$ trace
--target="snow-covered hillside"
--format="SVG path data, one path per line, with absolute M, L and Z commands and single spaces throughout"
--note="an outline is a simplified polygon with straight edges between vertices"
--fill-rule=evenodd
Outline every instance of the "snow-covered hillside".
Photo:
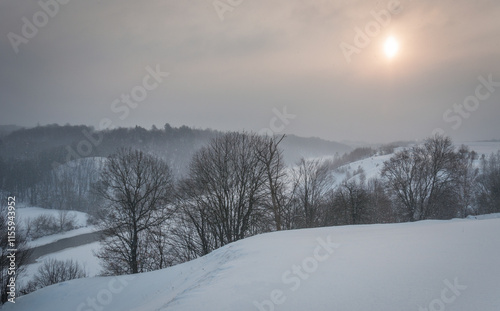
M 6 304 L 4 310 L 36 310 L 40 311 L 95 310 L 229 310 L 249 311 L 264 310 L 350 310 L 396 311 L 411 310 L 497 311 L 500 305 L 500 269 L 497 262 L 500 257 L 500 220 L 496 214 L 481 220 L 473 219 L 442 221 L 425 221 L 401 224 L 350 226 L 276 232 L 253 237 L 228 245 L 194 261 L 158 271 L 132 276 L 81 279 L 54 285 L 17 299 L 15 304 Z
M 381 172 L 385 161 L 389 161 L 394 154 L 389 154 L 387 155 L 377 155 L 357 161 L 351 163 L 343 166 L 334 172 L 335 181 L 335 185 L 339 185 L 343 181 L 345 180 L 348 174 L 352 178 L 356 178 L 357 174 L 355 173 L 361 168 L 364 173 L 367 180 L 374 178 L 380 178 Z
M 349 180 L 355 179 L 359 182 L 357 173 L 361 168 L 367 180 L 374 178 L 380 178 L 380 177 L 384 162 L 389 160 L 396 154 L 392 153 L 393 154 L 381 155 L 376 155 L 344 165 L 334 172 L 335 182 L 333 186 L 337 186 L 349 176 Z M 476 151 L 479 158 L 483 155 L 488 156 L 500 150 L 500 142 L 492 141 L 485 141 L 481 142 L 462 142 L 454 144 L 458 149 L 462 144 L 467 146 L 472 150 Z M 405 148 L 400 147 L 395 149 L 395 153 L 402 150 Z M 475 165 L 479 165 L 479 160 L 477 160 Z M 332 158 L 323 158 L 324 161 Z

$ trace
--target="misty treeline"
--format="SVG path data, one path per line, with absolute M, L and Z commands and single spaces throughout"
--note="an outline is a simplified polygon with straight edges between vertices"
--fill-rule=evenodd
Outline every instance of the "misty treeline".
M 251 133 L 228 133 L 216 137 L 194 154 L 190 161 L 188 173 L 181 179 L 174 179 L 171 169 L 164 160 L 139 150 L 123 149 L 109 157 L 104 164 L 100 179 L 95 186 L 100 202 L 99 223 L 105 233 L 104 248 L 96 255 L 104 261 L 105 274 L 126 274 L 155 270 L 196 258 L 234 241 L 265 232 L 324 226 L 414 221 L 426 219 L 446 219 L 483 213 L 500 212 L 500 153 L 478 159 L 477 154 L 464 146 L 457 149 L 449 138 L 440 136 L 428 138 L 421 144 L 399 150 L 383 165 L 381 178 L 368 179 L 361 168 L 338 182 L 334 177 L 348 157 L 357 158 L 371 156 L 376 152 L 369 148 L 358 149 L 350 155 L 329 160 L 303 159 L 293 166 L 285 165 L 280 145 L 286 137 L 259 136 Z
M 0 126 L 0 192 L 16 195 L 29 205 L 55 209 L 71 209 L 93 214 L 99 206 L 99 200 L 91 190 L 92 184 L 96 182 L 105 158 L 121 148 L 133 148 L 152 154 L 166 161 L 176 178 L 185 175 L 191 158 L 197 150 L 222 133 L 214 130 L 190 128 L 186 126 L 172 127 L 167 123 L 161 128 L 154 127 L 147 129 L 137 126 L 133 128 L 120 128 L 99 130 L 86 126 L 59 125 L 55 124 L 26 129 Z M 285 158 L 288 163 L 293 163 L 303 154 L 316 156 L 351 150 L 348 146 L 315 138 L 303 138 L 291 135 L 281 146 L 286 148 Z
M 171 127 L 168 123 L 161 129 L 154 127 L 148 130 L 138 126 L 134 128 L 121 128 L 97 131 L 87 126 L 60 126 L 56 124 L 26 129 L 19 129 L 9 133 L 4 133 L 0 140 L 0 189 L 6 193 L 15 194 L 29 205 L 58 209 L 69 209 L 92 213 L 98 202 L 91 189 L 92 184 L 96 182 L 104 159 L 120 148 L 131 147 L 156 155 L 166 160 L 178 175 L 187 167 L 191 155 L 209 140 L 216 136 L 217 132 L 210 130 L 197 130 L 184 126 L 177 128 Z

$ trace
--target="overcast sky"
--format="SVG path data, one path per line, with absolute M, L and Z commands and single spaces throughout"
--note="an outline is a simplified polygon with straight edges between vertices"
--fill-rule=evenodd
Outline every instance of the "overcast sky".
M 0 5 L 0 124 L 31 126 L 53 123 L 85 124 L 95 126 L 162 126 L 166 123 L 222 130 L 260 130 L 266 128 L 304 136 L 317 136 L 325 139 L 379 142 L 425 138 L 438 128 L 457 140 L 500 139 L 500 3 L 496 0 L 405 0 L 395 4 L 390 1 L 262 0 L 160 0 L 137 1 L 127 0 L 40 0 L 44 7 L 37 1 L 1 0 Z M 397 53 L 390 59 L 384 52 L 384 43 L 390 35 L 400 44 Z M 289 115 L 283 124 L 276 112 Z M 134 93 L 127 104 L 121 95 Z M 162 71 L 159 76 L 149 73 L 156 70 Z

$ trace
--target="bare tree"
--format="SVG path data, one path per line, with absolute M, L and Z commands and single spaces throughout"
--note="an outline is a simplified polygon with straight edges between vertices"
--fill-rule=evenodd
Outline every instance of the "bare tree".
M 72 213 L 71 213 L 67 210 L 59 210 L 58 213 L 57 217 L 57 221 L 59 229 L 59 232 L 63 232 L 75 229 L 77 225 L 76 222 L 76 214 Z
M 293 192 L 295 191 L 294 183 L 290 181 L 286 169 L 283 157 L 283 151 L 279 148 L 279 144 L 283 141 L 285 135 L 278 137 L 271 137 L 267 136 L 261 138 L 261 142 L 258 144 L 256 152 L 259 160 L 264 166 L 266 181 L 267 194 L 266 195 L 267 199 L 264 203 L 272 213 L 276 230 L 292 229 L 283 224 L 283 218 L 290 207 L 293 196 Z
M 295 172 L 295 177 L 294 177 L 296 186 L 295 197 L 295 202 L 298 206 L 300 214 L 298 216 L 302 219 L 300 227 L 315 227 L 321 224 L 320 220 L 325 203 L 327 199 L 327 194 L 332 188 L 334 180 L 332 173 L 327 163 L 324 163 L 320 160 L 306 160 L 302 158 L 299 162 Z
M 347 181 L 346 179 L 335 191 L 333 205 L 342 213 L 337 216 L 343 216 L 344 220 L 344 224 L 360 224 L 369 222 L 367 218 L 369 206 L 368 205 L 370 201 L 369 194 L 363 183 L 359 183 L 354 180 Z
M 184 257 L 191 257 L 191 255 L 202 256 L 207 254 L 223 245 L 221 241 L 217 236 L 217 228 L 220 226 L 214 212 L 217 203 L 211 199 L 206 195 L 210 190 L 199 185 L 199 181 L 194 172 L 188 178 L 180 182 L 179 189 L 180 198 L 178 202 L 180 212 L 176 221 L 183 226 L 174 228 L 174 234 L 177 238 L 177 244 L 184 248 L 183 252 L 188 252 Z M 211 188 L 215 189 L 218 185 L 212 185 Z M 211 194 L 215 196 L 218 194 Z
M 177 214 L 173 225 L 170 227 L 168 243 L 169 249 L 167 256 L 169 263 L 173 265 L 189 261 L 208 253 L 210 248 L 202 247 L 200 237 L 195 230 L 192 222 L 183 218 L 184 211 L 180 210 Z
M 479 194 L 477 198 L 479 206 L 479 211 L 482 213 L 495 213 L 500 212 L 500 150 L 496 154 L 492 154 L 488 157 L 482 157 L 481 162 L 481 173 L 478 179 Z
M 471 151 L 467 146 L 462 145 L 457 152 L 457 158 L 456 169 L 452 171 L 455 173 L 457 202 L 459 209 L 460 217 L 466 217 L 470 214 L 475 214 L 477 209 L 475 207 L 475 200 L 477 193 L 477 180 L 479 173 L 479 169 L 473 164 L 477 158 L 477 154 L 475 151 Z
M 143 260 L 140 261 L 142 271 L 152 271 L 165 268 L 179 262 L 172 257 L 170 253 L 171 248 L 170 237 L 168 230 L 168 226 L 165 225 L 161 226 L 153 227 L 146 231 L 146 235 L 145 240 L 148 242 L 144 244 L 145 249 L 144 251 L 145 255 Z
M 451 139 L 447 137 L 437 135 L 426 140 L 422 146 L 418 145 L 397 153 L 390 160 L 385 162 L 381 175 L 386 178 L 389 188 L 395 197 L 406 209 L 408 220 L 413 221 L 431 218 L 447 218 L 452 217 L 456 214 L 455 187 L 456 183 L 454 171 L 457 166 L 457 159 Z
M 376 178 L 368 179 L 367 185 L 367 189 L 369 194 L 369 218 L 370 223 L 394 223 L 402 221 L 397 209 L 395 209 L 390 197 L 385 190 L 385 186 L 384 182 L 380 179 Z
M 59 232 L 59 227 L 57 223 L 57 220 L 55 216 L 47 213 L 38 216 L 34 218 L 30 218 L 25 221 L 26 233 L 27 238 L 33 240 L 45 236 L 55 234 Z
M 97 192 L 107 203 L 106 209 L 101 213 L 100 225 L 104 231 L 104 246 L 97 256 L 104 261 L 104 265 L 107 274 L 130 274 L 147 271 L 140 263 L 146 257 L 144 241 L 149 231 L 165 225 L 165 221 L 172 215 L 172 210 L 167 206 L 171 201 L 173 184 L 171 171 L 166 163 L 159 159 L 140 151 L 122 149 L 117 153 L 109 157 L 105 167 L 103 170 Z

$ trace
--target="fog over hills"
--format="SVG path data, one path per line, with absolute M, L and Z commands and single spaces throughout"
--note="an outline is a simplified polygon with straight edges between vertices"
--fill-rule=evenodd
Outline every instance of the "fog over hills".
M 173 168 L 181 172 L 187 165 L 191 155 L 210 140 L 224 132 L 208 129 L 196 129 L 185 126 L 175 127 L 166 124 L 163 129 L 154 128 L 149 130 L 137 126 L 133 128 L 119 128 L 101 131 L 95 131 L 92 127 L 81 125 L 62 125 L 53 124 L 31 128 L 22 128 L 14 125 L 0 126 L 0 133 L 4 133 L 0 140 L 0 156 L 4 158 L 31 158 L 41 153 L 48 154 L 60 163 L 79 158 L 108 156 L 120 148 L 136 148 L 153 153 L 169 161 Z M 345 144 L 329 141 L 319 138 L 309 138 L 289 135 L 283 140 L 282 145 L 286 162 L 292 165 L 302 157 L 315 157 L 339 155 L 352 150 L 353 148 Z

